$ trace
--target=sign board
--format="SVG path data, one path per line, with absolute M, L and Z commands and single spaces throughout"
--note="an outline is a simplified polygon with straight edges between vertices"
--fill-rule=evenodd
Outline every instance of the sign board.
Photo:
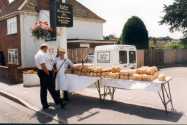
M 80 44 L 80 47 L 83 48 L 90 48 L 90 44 Z
M 8 49 L 8 64 L 12 64 L 19 65 L 18 51 L 18 49 Z
M 106 52 L 108 51 L 104 52 L 98 52 L 97 55 L 97 62 L 100 63 L 110 63 L 110 52 Z
M 73 7 L 71 5 L 60 2 L 62 1 L 57 0 L 56 5 L 56 26 L 59 27 L 72 27 L 73 25 Z

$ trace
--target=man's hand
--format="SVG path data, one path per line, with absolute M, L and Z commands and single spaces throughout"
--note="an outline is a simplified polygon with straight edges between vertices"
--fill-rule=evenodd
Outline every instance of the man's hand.
M 41 64 L 41 66 L 46 75 L 49 75 L 49 72 L 45 64 Z

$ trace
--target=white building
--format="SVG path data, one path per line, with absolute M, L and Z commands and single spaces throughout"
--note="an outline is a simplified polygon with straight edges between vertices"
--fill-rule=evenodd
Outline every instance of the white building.
M 15 41 L 17 41 L 16 46 L 12 46 L 8 48 L 8 47 L 4 49 L 5 53 L 7 53 L 7 49 L 11 49 L 18 48 L 20 66 L 21 64 L 23 67 L 27 67 L 34 66 L 34 59 L 33 59 L 35 54 L 39 48 L 39 45 L 45 41 L 43 40 L 38 40 L 32 36 L 32 31 L 31 29 L 34 23 L 38 20 L 44 20 L 49 22 L 50 18 L 49 11 L 49 0 L 13 0 L 13 2 L 9 3 L 5 9 L 0 11 L 0 21 L 7 21 L 7 20 L 12 18 L 17 19 L 12 23 L 16 24 L 11 28 L 15 31 L 14 35 L 17 35 Z M 85 40 L 92 41 L 100 41 L 100 43 L 102 43 L 103 37 L 103 25 L 105 21 L 105 20 L 100 17 L 90 10 L 77 1 L 75 0 L 67 0 L 69 4 L 73 5 L 74 20 L 74 24 L 72 28 L 67 28 L 67 39 L 72 43 L 71 39 L 77 43 L 75 40 L 79 40 L 81 44 L 80 40 L 84 40 L 85 44 Z M 51 41 L 46 43 L 51 47 L 56 48 L 57 46 L 57 41 Z M 6 60 L 7 62 L 8 60 L 6 55 L 6 54 L 5 54 Z M 8 36 L 6 37 L 10 37 L 12 36 Z M 11 39 L 14 40 L 14 38 Z

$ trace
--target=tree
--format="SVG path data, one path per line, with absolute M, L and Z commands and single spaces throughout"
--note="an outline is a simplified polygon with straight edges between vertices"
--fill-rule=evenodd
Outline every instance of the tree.
M 115 35 L 111 34 L 107 36 L 104 36 L 104 40 L 117 40 L 118 39 Z
M 134 16 L 129 19 L 128 20 L 123 29 L 122 34 L 120 39 L 122 43 L 123 44 L 134 45 L 138 48 L 136 49 L 148 49 L 149 47 L 149 43 L 148 32 L 145 25 L 141 19 L 138 17 Z
M 163 16 L 161 22 L 160 20 L 160 24 L 166 24 L 170 25 L 170 31 L 172 32 L 176 30 L 177 31 L 181 31 L 183 32 L 185 37 L 187 37 L 187 11 L 186 7 L 187 9 L 187 4 L 186 0 L 175 0 L 173 4 L 166 6 L 168 5 L 164 5 L 164 9 L 165 15 Z

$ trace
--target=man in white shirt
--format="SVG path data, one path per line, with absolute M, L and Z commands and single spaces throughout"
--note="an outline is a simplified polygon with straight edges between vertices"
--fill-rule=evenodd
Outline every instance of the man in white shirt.
M 48 109 L 49 106 L 47 100 L 47 90 L 48 90 L 53 98 L 54 102 L 58 105 L 62 104 L 61 103 L 60 99 L 57 92 L 55 90 L 55 84 L 53 82 L 53 71 L 52 73 L 53 67 L 53 60 L 50 59 L 47 53 L 48 47 L 46 44 L 42 44 L 40 47 L 40 49 L 35 56 L 35 60 L 36 66 L 38 69 L 38 75 L 40 79 L 40 84 L 41 88 L 40 93 L 41 103 L 43 107 L 43 109 Z

